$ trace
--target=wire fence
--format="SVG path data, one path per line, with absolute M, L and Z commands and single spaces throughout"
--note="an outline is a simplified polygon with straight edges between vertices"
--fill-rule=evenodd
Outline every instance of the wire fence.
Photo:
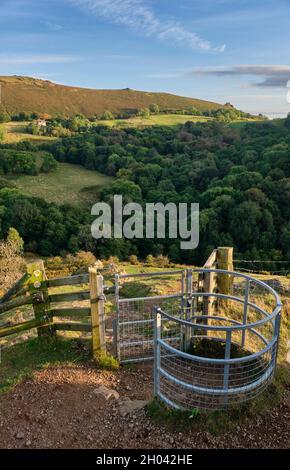
M 290 273 L 290 260 L 249 260 L 236 259 L 234 262 L 235 269 L 244 272 L 248 272 L 254 274 L 264 274 L 288 276 Z

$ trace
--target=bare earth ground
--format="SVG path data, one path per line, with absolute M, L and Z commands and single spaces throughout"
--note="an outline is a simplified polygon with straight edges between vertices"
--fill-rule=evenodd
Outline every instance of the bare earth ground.
M 152 373 L 151 366 L 136 366 L 115 372 L 100 371 L 87 365 L 73 365 L 53 366 L 36 372 L 33 377 L 24 381 L 3 397 L 0 402 L 0 448 L 90 448 L 94 449 L 119 448 L 164 448 L 168 449 L 197 448 L 289 448 L 290 440 L 290 387 L 286 389 L 283 401 L 276 407 L 263 414 L 236 426 L 233 430 L 216 437 L 207 432 L 187 428 L 183 431 L 170 432 L 168 428 L 154 424 L 143 407 L 126 415 L 121 405 L 125 397 L 135 400 L 150 400 L 152 396 Z M 117 391 L 121 398 L 107 399 L 99 393 L 100 384 L 112 391 Z

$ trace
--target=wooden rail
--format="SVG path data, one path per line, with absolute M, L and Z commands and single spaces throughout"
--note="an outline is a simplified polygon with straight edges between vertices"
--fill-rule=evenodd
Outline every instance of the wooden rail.
M 27 290 L 27 288 L 23 287 L 28 278 L 28 274 L 26 272 L 19 280 L 15 282 L 15 283 L 6 293 L 0 300 L 0 304 L 2 304 L 8 301 L 9 300 L 16 294 L 20 295 L 20 291 L 22 291 L 23 292 Z
M 90 298 L 90 291 L 82 291 L 78 292 L 64 293 L 50 295 L 49 298 L 51 303 L 64 302 L 78 301 L 89 300 Z
M 3 337 L 11 336 L 12 335 L 21 333 L 25 331 L 33 329 L 33 328 L 37 328 L 46 326 L 50 324 L 50 319 L 46 316 L 38 318 L 37 318 L 11 326 L 3 327 L 5 328 L 0 328 L 0 338 Z
M 31 305 L 33 309 L 35 318 L 30 320 L 13 325 L 11 322 L 0 323 L 0 338 L 16 335 L 37 327 L 38 335 L 55 335 L 57 331 L 92 332 L 93 352 L 95 359 L 99 354 L 106 351 L 105 336 L 104 292 L 103 277 L 94 269 L 90 269 L 89 273 L 47 280 L 43 262 L 39 261 L 28 265 L 27 272 L 7 293 L 0 303 L 0 319 L 13 315 L 14 310 L 25 305 Z M 89 289 L 62 293 L 49 293 L 50 288 L 66 286 L 74 286 L 88 284 Z M 66 307 L 63 302 L 85 301 L 90 301 L 90 307 Z M 12 299 L 10 298 L 25 290 L 28 295 L 22 295 Z M 64 321 L 65 318 L 85 319 L 82 321 Z
M 87 284 L 89 280 L 89 275 L 87 274 L 82 274 L 80 275 L 68 277 L 51 279 L 47 281 L 47 287 L 57 287 L 73 285 Z
M 10 300 L 2 304 L 0 304 L 0 318 L 3 316 L 1 315 L 12 310 L 16 308 L 18 308 L 25 305 L 32 304 L 32 298 L 29 296 L 22 296 L 11 300 Z
M 76 331 L 91 332 L 92 330 L 92 326 L 91 324 L 87 324 L 74 322 L 69 323 L 67 322 L 65 323 L 54 323 L 54 326 L 56 330 L 67 331 Z
M 91 312 L 91 308 L 62 308 L 58 309 L 54 309 L 50 310 L 52 316 L 55 317 L 69 317 L 74 316 L 72 317 L 79 316 L 90 316 Z
M 28 265 L 27 272 L 8 292 L 0 302 L 0 338 L 19 334 L 37 327 L 38 336 L 47 335 L 55 336 L 57 331 L 79 331 L 92 333 L 92 343 L 93 355 L 95 359 L 106 352 L 105 321 L 105 302 L 103 277 L 99 274 L 95 268 L 90 268 L 88 273 L 67 277 L 57 278 L 48 280 L 45 271 L 43 261 L 39 261 Z M 217 291 L 224 294 L 229 294 L 232 288 L 229 275 L 224 274 L 206 273 L 198 278 L 200 292 L 212 293 Z M 214 268 L 232 270 L 233 248 L 221 247 L 212 252 L 203 268 Z M 13 316 L 15 309 L 31 304 L 34 314 L 34 318 L 30 320 L 16 324 L 9 323 L 9 317 Z M 209 296 L 203 299 L 203 315 L 212 316 L 215 309 L 214 298 Z M 67 286 L 81 286 L 86 284 L 88 289 L 61 293 L 50 293 L 49 288 Z M 89 301 L 89 306 L 79 307 L 65 306 L 64 302 L 70 303 L 76 301 Z M 77 320 L 75 321 L 65 321 L 66 318 Z M 109 292 L 114 288 L 110 287 L 105 292 Z M 83 318 L 83 322 L 79 321 Z

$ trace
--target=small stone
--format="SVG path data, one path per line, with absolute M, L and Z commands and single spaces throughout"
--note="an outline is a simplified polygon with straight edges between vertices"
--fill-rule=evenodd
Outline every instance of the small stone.
M 136 411 L 140 410 L 145 407 L 148 403 L 148 401 L 142 400 L 131 400 L 127 397 L 124 398 L 119 400 L 119 411 L 122 417 L 132 414 Z
M 116 390 L 110 389 L 104 386 L 105 385 L 100 385 L 94 392 L 95 395 L 99 395 L 103 396 L 106 400 L 114 399 L 118 400 L 120 396 L 119 397 L 119 393 Z
M 17 433 L 15 437 L 17 438 L 15 439 L 24 439 L 24 436 L 25 438 L 23 431 L 22 433 L 21 431 Z

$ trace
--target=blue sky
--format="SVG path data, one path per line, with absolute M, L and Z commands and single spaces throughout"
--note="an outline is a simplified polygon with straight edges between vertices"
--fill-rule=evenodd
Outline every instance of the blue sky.
M 65 84 L 96 88 L 130 88 L 152 91 L 163 91 L 215 101 L 222 103 L 229 101 L 248 112 L 290 113 L 290 105 L 286 102 L 287 82 L 290 78 L 290 0 L 45 0 L 0 0 L 0 75 L 23 75 L 39 77 Z

